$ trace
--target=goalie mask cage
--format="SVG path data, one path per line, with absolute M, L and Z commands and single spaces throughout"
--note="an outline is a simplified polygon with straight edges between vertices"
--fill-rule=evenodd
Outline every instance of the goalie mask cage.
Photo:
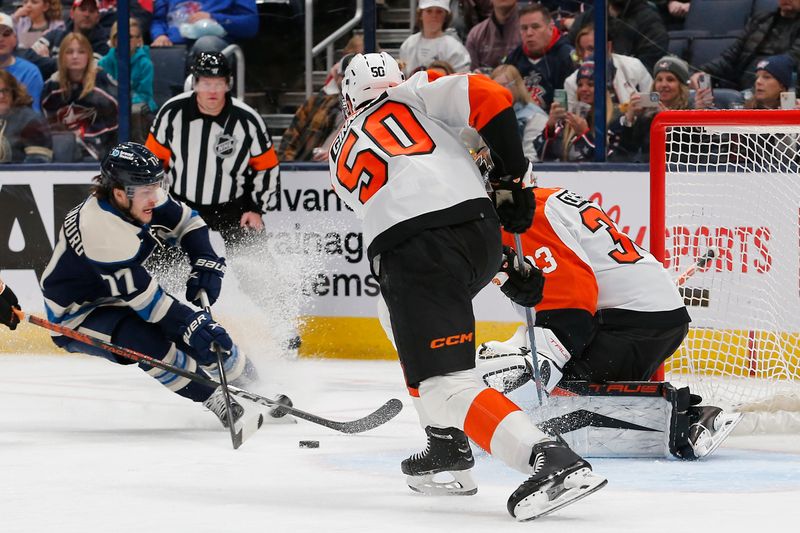
M 670 111 L 657 114 L 651 127 L 651 251 L 677 280 L 682 273 L 688 273 L 680 288 L 692 318 L 690 332 L 679 351 L 664 364 L 665 379 L 687 385 L 707 403 L 745 412 L 741 428 L 751 432 L 795 432 L 800 430 L 800 172 L 800 111 L 733 110 L 729 111 Z M 701 266 L 703 256 L 710 259 Z

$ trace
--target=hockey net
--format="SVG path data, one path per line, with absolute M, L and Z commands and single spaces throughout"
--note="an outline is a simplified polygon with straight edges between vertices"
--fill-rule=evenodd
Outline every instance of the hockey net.
M 658 113 L 651 130 L 651 250 L 680 283 L 692 320 L 690 332 L 681 348 L 665 365 L 666 380 L 687 384 L 708 403 L 747 413 L 740 427 L 749 432 L 800 432 L 800 172 L 800 111 L 736 111 L 677 111 Z

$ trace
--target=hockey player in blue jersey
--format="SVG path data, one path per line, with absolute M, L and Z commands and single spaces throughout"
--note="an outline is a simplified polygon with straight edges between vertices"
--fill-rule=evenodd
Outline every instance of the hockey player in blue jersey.
M 101 338 L 108 342 L 141 352 L 191 372 L 206 373 L 215 378 L 216 356 L 211 344 L 217 343 L 227 353 L 224 364 L 229 382 L 241 385 L 256 374 L 252 365 L 234 343 L 224 327 L 214 321 L 208 313 L 184 305 L 162 289 L 142 264 L 161 243 L 177 243 L 188 255 L 193 269 L 187 282 L 186 300 L 200 306 L 200 291 L 205 291 L 211 304 L 218 299 L 225 270 L 225 259 L 217 255 L 210 244 L 208 227 L 196 212 L 170 197 L 164 187 L 164 173 L 161 161 L 143 145 L 123 142 L 111 150 L 101 162 L 101 174 L 95 177 L 91 195 L 67 214 L 51 259 L 40 281 L 49 321 Z M 204 405 L 218 416 L 227 428 L 228 419 L 222 391 L 141 363 L 141 368 L 174 393 Z M 67 351 L 100 356 L 119 364 L 129 364 L 133 362 L 64 336 L 54 336 L 53 342 Z M 238 420 L 245 412 L 242 402 L 233 402 L 234 420 Z

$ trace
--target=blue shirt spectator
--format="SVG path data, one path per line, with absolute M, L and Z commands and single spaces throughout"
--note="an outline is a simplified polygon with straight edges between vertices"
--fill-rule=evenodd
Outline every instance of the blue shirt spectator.
M 206 35 L 213 35 L 224 38 L 227 42 L 237 42 L 255 36 L 258 30 L 258 18 L 255 0 L 155 0 L 150 32 L 153 39 L 152 46 L 170 46 L 174 44 L 182 44 Z M 205 29 L 196 34 L 197 26 L 206 24 Z M 219 34 L 214 22 L 224 30 L 224 35 Z M 182 35 L 181 28 L 182 24 L 186 35 Z M 208 25 L 207 20 L 213 22 Z
M 24 86 L 33 100 L 33 108 L 40 112 L 40 100 L 43 84 L 43 78 L 37 67 L 28 61 L 14 55 L 17 45 L 17 41 L 13 20 L 8 14 L 0 13 L 0 68 L 9 72 Z

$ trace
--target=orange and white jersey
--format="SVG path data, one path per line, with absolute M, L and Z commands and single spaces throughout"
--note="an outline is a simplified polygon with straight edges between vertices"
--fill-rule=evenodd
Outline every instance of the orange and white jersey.
M 537 312 L 559 309 L 582 309 L 594 314 L 599 310 L 621 310 L 652 314 L 653 319 L 688 322 L 683 300 L 667 272 L 656 258 L 619 230 L 601 207 L 568 190 L 556 188 L 540 188 L 535 190 L 536 212 L 532 226 L 522 237 L 523 250 L 526 256 L 532 256 L 545 277 L 544 298 L 536 308 Z M 504 232 L 503 243 L 514 247 L 513 236 Z
M 511 108 L 511 95 L 506 89 L 485 77 L 478 75 L 443 76 L 431 81 L 427 72 L 419 72 L 403 83 L 394 87 L 347 119 L 331 147 L 329 161 L 333 188 L 363 222 L 369 258 L 424 229 L 456 224 L 484 217 L 496 217 L 481 175 L 458 135 L 465 126 L 480 130 L 501 112 Z

